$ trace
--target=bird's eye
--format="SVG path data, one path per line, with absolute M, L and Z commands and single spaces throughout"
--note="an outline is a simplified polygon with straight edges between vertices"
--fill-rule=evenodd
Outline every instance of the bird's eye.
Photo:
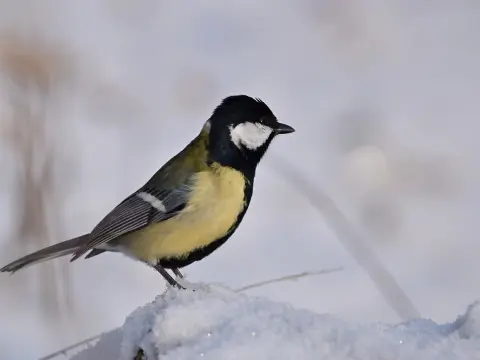
M 276 120 L 272 118 L 267 116 L 264 116 L 259 119 L 259 123 L 266 126 L 270 126 L 274 125 L 275 121 Z

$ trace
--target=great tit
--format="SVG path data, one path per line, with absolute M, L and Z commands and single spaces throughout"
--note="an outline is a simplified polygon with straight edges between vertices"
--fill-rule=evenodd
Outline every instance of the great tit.
M 88 253 L 86 259 L 108 251 L 121 253 L 152 266 L 173 286 L 183 288 L 179 280 L 183 277 L 179 269 L 204 258 L 222 245 L 234 233 L 247 211 L 252 195 L 256 168 L 273 139 L 278 135 L 295 132 L 292 127 L 278 122 L 276 116 L 262 100 L 244 95 L 235 95 L 224 98 L 206 122 L 198 136 L 179 153 L 171 159 L 140 188 L 124 200 L 102 219 L 90 233 L 48 247 L 23 257 L 3 267 L 0 271 L 13 273 L 27 266 L 67 255 L 73 255 L 71 262 Z M 165 269 L 171 269 L 176 276 L 176 281 Z

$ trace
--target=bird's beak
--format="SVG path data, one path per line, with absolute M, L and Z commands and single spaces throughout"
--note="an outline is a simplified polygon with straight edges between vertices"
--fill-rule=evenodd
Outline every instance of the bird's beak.
M 278 123 L 276 128 L 275 131 L 276 134 L 286 134 L 291 133 L 295 131 L 295 129 L 288 125 L 280 123 Z

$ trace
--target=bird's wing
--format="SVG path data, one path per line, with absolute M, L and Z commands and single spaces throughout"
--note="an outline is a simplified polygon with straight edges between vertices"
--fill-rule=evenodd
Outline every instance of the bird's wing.
M 183 210 L 188 200 L 196 173 L 206 170 L 206 159 L 207 153 L 206 148 L 208 140 L 208 128 L 204 128 L 200 134 L 178 154 L 170 160 L 141 188 L 127 198 L 110 212 L 91 232 L 89 240 L 84 247 L 75 253 L 71 261 L 77 259 L 90 250 L 124 235 L 141 229 L 153 223 L 165 221 Z
M 72 261 L 77 259 L 90 250 L 114 239 L 145 227 L 150 224 L 160 222 L 170 218 L 181 211 L 185 207 L 190 191 L 189 181 L 188 180 L 172 189 L 159 189 L 155 187 L 150 187 L 146 185 L 131 195 L 111 211 L 93 230 L 90 235 L 90 239 L 86 245 L 74 254 Z

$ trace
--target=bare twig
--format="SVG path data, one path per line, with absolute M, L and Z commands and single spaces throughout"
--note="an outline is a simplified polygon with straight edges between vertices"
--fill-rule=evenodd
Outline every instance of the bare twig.
M 400 287 L 398 283 L 391 273 L 384 266 L 369 246 L 366 240 L 357 233 L 352 225 L 341 211 L 337 207 L 331 198 L 326 194 L 317 186 L 312 185 L 299 170 L 285 160 L 275 156 L 273 154 L 269 157 L 277 164 L 274 168 L 277 172 L 311 203 L 312 206 L 322 214 L 326 222 L 337 235 L 338 239 L 350 253 L 357 262 L 367 273 L 387 303 L 397 314 L 402 320 L 406 320 L 420 317 L 420 313 L 416 309 L 411 301 Z
M 78 347 L 92 342 L 100 338 L 103 334 L 104 333 L 97 335 L 71 345 L 55 352 L 39 359 L 40 360 L 50 360 L 55 358 L 60 355 L 66 355 L 69 351 L 74 349 Z
M 325 274 L 336 272 L 343 270 L 344 269 L 341 267 L 326 269 L 314 271 L 306 271 L 301 273 L 289 275 L 277 278 L 254 283 L 234 290 L 236 292 L 240 292 L 264 286 L 269 284 L 287 281 L 293 281 L 305 277 L 315 276 Z

